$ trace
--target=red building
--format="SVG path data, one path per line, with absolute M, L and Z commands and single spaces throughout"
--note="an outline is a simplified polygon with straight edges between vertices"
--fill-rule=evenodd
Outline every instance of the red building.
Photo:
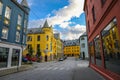
M 84 6 L 84 10 L 86 14 L 86 19 L 88 38 L 89 49 L 90 59 L 90 67 L 97 71 L 105 77 L 106 79 L 111 80 L 120 80 L 120 0 L 85 0 Z

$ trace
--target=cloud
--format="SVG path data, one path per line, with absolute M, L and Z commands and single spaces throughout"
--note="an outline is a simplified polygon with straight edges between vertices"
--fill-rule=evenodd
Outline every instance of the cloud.
M 52 13 L 54 13 L 55 16 L 51 17 L 49 17 L 50 15 L 49 13 L 47 17 L 49 24 L 54 26 L 55 25 L 61 25 L 59 26 L 65 28 L 67 24 L 67 21 L 71 20 L 71 18 L 75 17 L 79 17 L 83 12 L 83 10 L 84 0 L 69 0 L 69 5 L 67 6 L 65 6 L 57 11 L 53 10 Z M 42 20 L 44 20 L 43 18 L 41 21 L 41 19 L 36 21 L 40 22 L 37 24 L 41 23 Z M 34 20 L 33 19 L 33 23 L 31 20 L 30 23 L 32 22 L 33 24 Z M 38 27 L 40 26 L 35 26 Z M 29 27 L 31 27 L 30 25 Z
M 69 5 L 67 6 L 65 6 L 57 11 L 54 11 L 55 16 L 51 17 L 48 17 L 49 23 L 53 25 L 57 25 L 55 24 L 60 25 L 62 24 L 62 26 L 60 26 L 64 28 L 65 26 L 63 25 L 66 25 L 66 21 L 72 20 L 70 19 L 74 17 L 79 17 L 83 12 L 83 10 L 84 0 L 69 0 Z
M 58 11 L 54 10 L 53 9 L 52 14 L 54 14 L 54 16 L 51 16 L 51 14 L 48 14 L 46 18 L 37 20 L 33 20 L 29 22 L 29 28 L 38 27 L 41 25 L 43 25 L 44 22 L 47 18 L 49 25 L 53 25 L 53 28 L 56 24 L 57 26 L 58 24 L 61 29 L 59 32 L 56 28 L 55 30 L 54 28 L 54 32 L 58 32 L 61 34 L 61 38 L 65 40 L 70 39 L 68 40 L 79 38 L 80 35 L 84 33 L 83 32 L 87 31 L 86 30 L 86 27 L 78 24 L 73 24 L 76 26 L 71 26 L 69 25 L 74 23 L 70 21 L 71 19 L 75 17 L 77 18 L 81 17 L 80 16 L 83 12 L 83 10 L 84 0 L 69 0 L 69 4 L 68 6 L 64 6 L 64 7 L 59 9 Z
M 33 0 L 26 0 L 28 1 L 28 5 L 31 7 L 33 4 Z M 17 0 L 17 2 L 21 3 L 22 0 Z
M 64 29 L 60 32 L 61 34 L 61 38 L 65 40 L 67 40 L 78 39 L 80 36 L 81 35 L 85 32 L 86 32 L 86 27 L 82 25 L 77 24 L 77 25 L 73 27 L 74 26 L 71 27 L 67 27 L 69 28 Z

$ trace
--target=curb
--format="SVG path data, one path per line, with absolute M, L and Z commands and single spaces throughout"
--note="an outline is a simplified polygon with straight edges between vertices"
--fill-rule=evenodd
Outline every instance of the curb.
M 8 69 L 0 70 L 0 77 L 10 74 L 19 72 L 24 71 L 25 71 L 32 68 L 32 65 L 23 65 L 19 67 L 14 67 L 13 69 L 13 67 Z

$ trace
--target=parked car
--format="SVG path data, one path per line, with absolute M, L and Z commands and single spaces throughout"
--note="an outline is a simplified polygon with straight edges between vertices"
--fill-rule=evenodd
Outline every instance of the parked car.
M 65 59 L 63 58 L 59 58 L 58 62 L 59 61 L 63 61 Z
M 67 56 L 64 56 L 64 59 L 67 59 Z
M 29 60 L 27 58 L 23 57 L 22 58 L 22 62 L 27 62 Z
M 31 61 L 35 62 L 38 61 L 38 58 L 34 57 L 32 59 L 31 57 Z

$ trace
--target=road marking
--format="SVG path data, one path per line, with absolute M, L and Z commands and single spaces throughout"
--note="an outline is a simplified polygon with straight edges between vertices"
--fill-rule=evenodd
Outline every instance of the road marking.
M 49 70 L 53 68 L 51 67 L 50 67 L 45 70 Z
M 58 70 L 63 70 L 65 68 L 61 68 Z
M 52 69 L 54 70 L 59 69 L 57 68 L 59 67 L 55 67 L 55 68 Z

